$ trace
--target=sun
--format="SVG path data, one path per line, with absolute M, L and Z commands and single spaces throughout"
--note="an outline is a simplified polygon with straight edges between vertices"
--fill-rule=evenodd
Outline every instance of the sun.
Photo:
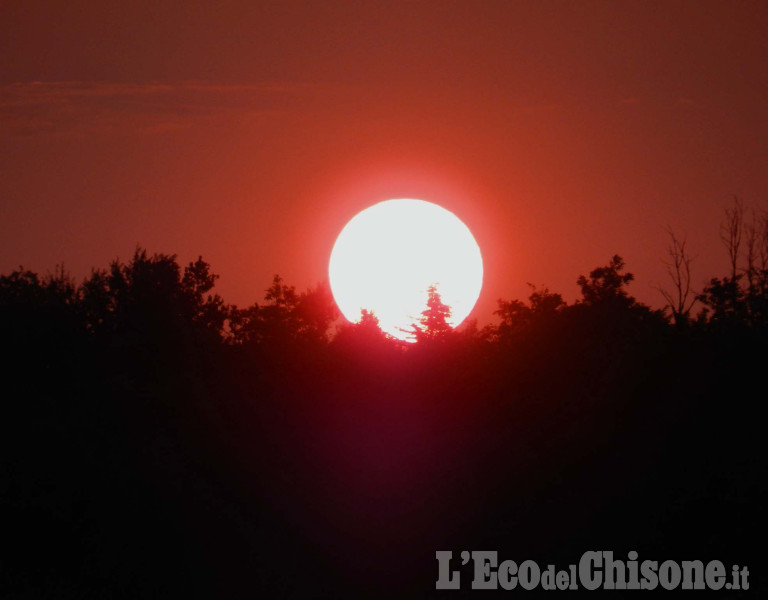
M 443 302 L 451 308 L 450 324 L 455 328 L 469 315 L 480 294 L 483 277 L 483 263 L 479 246 L 467 226 L 451 212 L 433 203 L 415 199 L 393 199 L 378 203 L 360 212 L 349 221 L 338 236 L 331 253 L 329 268 L 330 285 L 335 300 L 345 318 L 358 323 L 363 309 L 373 312 L 384 332 L 400 340 L 411 341 L 408 331 L 426 308 L 429 288 L 434 285 Z

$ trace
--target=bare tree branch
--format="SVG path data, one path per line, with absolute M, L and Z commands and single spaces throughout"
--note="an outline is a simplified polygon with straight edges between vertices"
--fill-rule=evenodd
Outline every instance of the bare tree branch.
M 687 320 L 690 312 L 696 302 L 697 295 L 691 288 L 691 263 L 695 257 L 690 256 L 686 247 L 687 242 L 684 237 L 681 241 L 669 227 L 667 231 L 671 240 L 667 249 L 667 260 L 661 260 L 667 266 L 667 273 L 672 283 L 673 289 L 669 290 L 659 285 L 655 288 L 662 294 L 673 316 L 676 323 Z
M 745 271 L 749 288 L 752 291 L 758 274 L 757 269 L 758 256 L 760 249 L 760 232 L 757 214 L 753 208 L 751 214 L 751 219 L 746 228 L 746 255 L 747 263 Z
M 759 219 L 758 228 L 759 228 L 758 235 L 758 251 L 760 263 L 760 269 L 762 273 L 768 270 L 768 213 L 763 213 Z
M 743 225 L 743 200 L 737 196 L 734 196 L 734 204 L 732 208 L 726 208 L 725 213 L 726 217 L 720 228 L 720 237 L 721 241 L 728 251 L 731 268 L 731 276 L 735 281 L 737 274 L 739 253 L 742 241 Z

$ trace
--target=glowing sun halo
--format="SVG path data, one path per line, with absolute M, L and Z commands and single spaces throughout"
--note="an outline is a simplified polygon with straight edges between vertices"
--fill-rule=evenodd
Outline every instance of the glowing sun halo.
M 433 203 L 412 199 L 396 199 L 378 203 L 360 212 L 348 222 L 339 235 L 332 250 L 329 267 L 330 286 L 335 300 L 346 319 L 355 322 L 360 320 L 362 309 L 373 311 L 383 331 L 402 340 L 410 339 L 408 333 L 402 331 L 418 321 L 426 305 L 429 287 L 434 284 L 444 303 L 451 307 L 450 325 L 457 326 L 468 316 L 479 296 L 482 285 L 483 271 L 482 257 L 477 243 L 466 225 L 451 212 Z

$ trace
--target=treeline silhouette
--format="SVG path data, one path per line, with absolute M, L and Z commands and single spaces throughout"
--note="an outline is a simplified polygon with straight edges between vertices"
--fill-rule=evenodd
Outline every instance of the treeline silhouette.
M 454 331 L 444 325 L 450 313 L 434 288 L 409 345 L 383 335 L 373 313 L 365 312 L 359 324 L 342 324 L 326 285 L 299 292 L 276 275 L 262 301 L 241 309 L 213 293 L 216 276 L 201 258 L 183 268 L 174 256 L 137 251 L 129 262 L 115 261 L 77 285 L 61 268 L 46 277 L 21 269 L 0 277 L 0 333 L 4 349 L 2 395 L 3 598 L 287 597 L 431 597 L 437 577 L 436 550 L 498 550 L 501 557 L 567 566 L 587 550 L 639 551 L 640 559 L 717 559 L 750 567 L 752 588 L 764 589 L 765 426 L 762 420 L 768 329 L 768 266 L 756 259 L 711 282 L 698 294 L 699 311 L 650 308 L 628 293 L 633 278 L 619 256 L 577 279 L 582 297 L 571 305 L 550 290 L 534 288 L 527 301 L 500 300 L 494 324 L 479 329 L 473 322 Z

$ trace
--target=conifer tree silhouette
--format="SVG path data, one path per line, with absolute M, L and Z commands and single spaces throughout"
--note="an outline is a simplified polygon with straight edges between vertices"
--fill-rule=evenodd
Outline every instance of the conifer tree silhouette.
M 418 324 L 413 325 L 412 332 L 417 342 L 441 340 L 446 338 L 452 331 L 452 327 L 449 321 L 451 314 L 451 307 L 443 302 L 435 284 L 428 287 L 428 291 L 427 308 L 422 312 Z

